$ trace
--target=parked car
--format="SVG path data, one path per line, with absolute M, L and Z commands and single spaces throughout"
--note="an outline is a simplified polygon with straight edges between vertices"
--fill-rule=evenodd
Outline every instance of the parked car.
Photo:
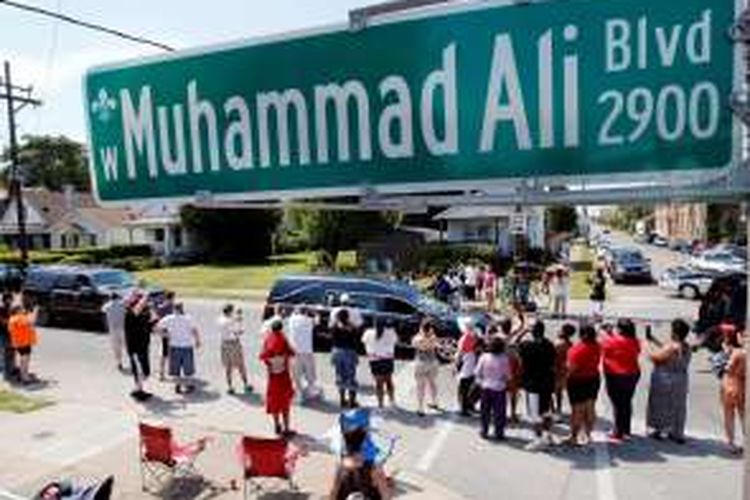
M 662 236 L 655 233 L 651 239 L 651 243 L 653 246 L 660 247 L 667 247 L 668 245 L 668 240 Z
M 9 264 L 4 264 L 0 263 L 0 288 L 7 290 L 15 290 L 19 289 L 22 282 L 22 274 L 19 267 Z
M 708 291 L 717 273 L 710 271 L 704 271 L 682 266 L 667 269 L 662 275 L 659 280 L 659 287 L 678 296 L 693 300 L 703 297 Z
M 115 291 L 124 297 L 137 288 L 136 278 L 128 272 L 116 268 L 58 265 L 34 266 L 28 270 L 23 289 L 26 304 L 39 307 L 38 322 L 42 325 L 52 324 L 70 327 L 89 327 L 99 329 L 105 329 L 105 320 L 100 308 Z M 163 290 L 156 288 L 146 288 L 149 298 L 155 304 L 163 298 Z
M 653 283 L 653 278 L 651 272 L 650 262 L 643 255 L 640 250 L 633 248 L 622 248 L 612 254 L 612 258 L 609 270 L 611 278 L 615 283 L 628 282 L 636 282 Z
M 739 330 L 745 329 L 747 310 L 747 273 L 729 273 L 716 276 L 702 300 L 699 309 L 698 319 L 694 326 L 694 330 L 701 344 L 710 350 L 716 352 L 722 348 L 722 333 L 718 327 L 721 323 L 729 323 Z
M 725 273 L 736 272 L 745 272 L 746 260 L 736 255 L 731 251 L 724 249 L 712 249 L 704 252 L 698 256 L 691 258 L 690 265 L 696 269 L 709 270 Z
M 692 250 L 692 244 L 686 240 L 681 238 L 675 238 L 669 241 L 668 248 L 673 251 L 689 254 Z
M 299 305 L 304 305 L 315 312 L 317 319 L 314 335 L 314 347 L 316 351 L 325 351 L 331 348 L 328 327 L 331 310 L 339 305 L 341 294 L 348 294 L 352 306 L 360 310 L 365 328 L 371 326 L 373 322 L 389 320 L 394 323 L 399 339 L 397 355 L 409 358 L 413 353 L 410 343 L 424 318 L 431 318 L 436 322 L 442 346 L 439 356 L 445 361 L 453 359 L 460 334 L 457 320 L 460 314 L 446 304 L 428 296 L 409 284 L 385 279 L 344 276 L 301 275 L 283 277 L 276 281 L 268 295 L 263 316 L 266 320 L 280 308 L 288 310 Z M 486 314 L 476 312 L 472 314 L 476 324 L 484 328 L 490 322 Z

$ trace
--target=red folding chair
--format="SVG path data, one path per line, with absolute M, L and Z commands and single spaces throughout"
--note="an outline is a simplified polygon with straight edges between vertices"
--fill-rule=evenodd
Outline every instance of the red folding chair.
M 263 489 L 258 479 L 265 478 L 275 478 L 287 481 L 290 489 L 294 491 L 298 489 L 293 480 L 293 475 L 296 467 L 296 463 L 301 453 L 300 449 L 288 441 L 280 438 L 274 439 L 247 437 L 243 437 L 240 444 L 244 483 L 244 497 L 247 498 L 250 487 L 253 494 Z
M 168 477 L 170 481 L 179 476 L 201 476 L 195 467 L 195 460 L 205 449 L 208 438 L 202 438 L 186 444 L 179 444 L 173 439 L 172 430 L 167 427 L 154 426 L 142 423 L 139 425 L 140 445 L 140 465 L 143 491 L 147 491 L 147 477 L 160 484 L 165 484 L 164 479 Z

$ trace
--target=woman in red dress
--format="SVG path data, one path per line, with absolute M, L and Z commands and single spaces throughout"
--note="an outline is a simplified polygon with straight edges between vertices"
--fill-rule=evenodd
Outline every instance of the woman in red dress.
M 266 412 L 273 416 L 276 434 L 288 437 L 294 434 L 289 425 L 289 414 L 294 392 L 289 368 L 290 364 L 290 358 L 295 355 L 294 351 L 283 333 L 283 322 L 279 319 L 274 319 L 270 325 L 270 330 L 265 337 L 259 359 L 266 364 L 268 371 L 268 381 L 266 395 Z

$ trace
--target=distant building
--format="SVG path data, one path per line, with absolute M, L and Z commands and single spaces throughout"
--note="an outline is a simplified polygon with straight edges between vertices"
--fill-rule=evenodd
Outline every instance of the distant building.
M 128 234 L 125 224 L 129 216 L 128 211 L 124 209 L 108 209 L 97 207 L 93 198 L 89 193 L 78 193 L 69 188 L 64 192 L 55 192 L 42 188 L 24 188 L 23 193 L 23 203 L 25 214 L 26 229 L 30 249 L 46 250 L 70 249 L 97 246 L 108 246 L 128 243 Z M 16 203 L 6 196 L 0 207 L 0 242 L 12 248 L 18 248 L 19 233 L 18 229 Z
M 512 252 L 514 244 L 514 227 L 526 237 L 530 248 L 545 248 L 545 210 L 541 207 L 525 207 L 518 214 L 513 206 L 476 205 L 475 206 L 454 206 L 436 215 L 434 219 L 443 223 L 442 232 L 443 241 L 451 243 L 479 243 L 495 245 L 503 253 L 508 254 Z
M 189 260 L 194 254 L 196 249 L 194 239 L 186 229 L 182 226 L 179 207 L 174 205 L 152 204 L 137 210 L 132 211 L 130 220 L 126 224 L 129 235 L 129 243 L 134 244 L 147 244 L 151 246 L 155 255 L 161 257 L 166 261 Z
M 690 242 L 697 240 L 704 241 L 707 239 L 707 204 L 703 203 L 670 203 L 656 206 L 654 214 L 654 229 L 657 234 L 669 240 L 683 240 Z
M 62 250 L 89 247 L 106 247 L 117 245 L 147 244 L 151 246 L 154 254 L 168 261 L 178 260 L 193 254 L 192 240 L 181 225 L 178 207 L 157 204 L 137 209 L 99 207 L 90 193 L 82 193 L 67 189 L 63 192 L 55 192 L 42 188 L 26 188 L 22 191 L 27 235 L 30 250 Z M 12 248 L 18 248 L 18 231 L 16 203 L 6 195 L 0 205 L 0 243 Z

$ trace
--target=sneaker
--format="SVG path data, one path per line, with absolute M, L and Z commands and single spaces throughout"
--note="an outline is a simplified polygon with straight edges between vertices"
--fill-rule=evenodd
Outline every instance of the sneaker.
M 245 394 L 249 394 L 253 393 L 253 389 L 254 390 L 252 385 L 248 384 L 249 385 L 246 385 L 244 390 Z
M 608 434 L 607 438 L 609 443 L 614 444 L 622 444 L 624 441 L 624 437 L 621 435 L 613 432 L 613 433 Z
M 230 395 L 235 395 L 235 390 L 231 387 L 227 390 L 227 394 Z
M 424 411 L 417 411 L 416 414 L 418 417 L 422 418 L 426 416 L 426 415 Z
M 487 432 L 485 431 L 480 431 L 480 438 L 484 440 L 488 440 L 489 437 Z
M 535 452 L 543 450 L 547 446 L 542 438 L 537 438 L 523 447 L 525 451 Z

